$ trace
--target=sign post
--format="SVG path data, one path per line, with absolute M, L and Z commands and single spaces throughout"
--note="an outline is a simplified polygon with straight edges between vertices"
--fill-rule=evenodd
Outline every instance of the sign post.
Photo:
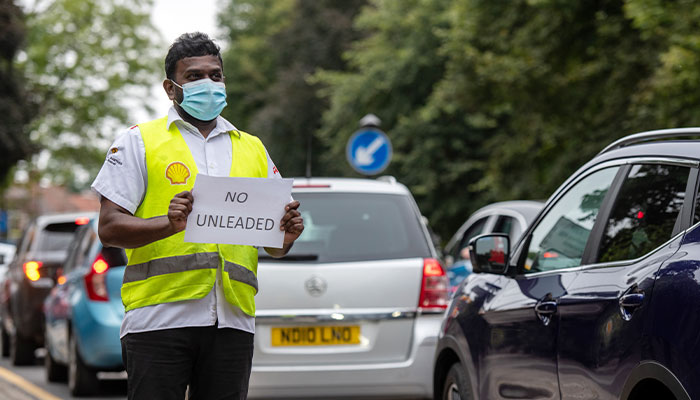
M 387 135 L 378 128 L 381 120 L 372 114 L 367 114 L 360 122 L 361 128 L 352 135 L 349 140 L 346 147 L 346 156 L 352 168 L 356 171 L 364 175 L 374 175 L 383 171 L 388 165 L 391 160 L 392 154 L 392 148 L 391 143 Z

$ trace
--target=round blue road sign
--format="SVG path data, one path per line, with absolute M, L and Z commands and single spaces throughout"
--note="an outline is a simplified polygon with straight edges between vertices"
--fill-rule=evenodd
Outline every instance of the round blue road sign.
M 353 169 L 362 174 L 367 175 L 373 175 L 382 172 L 388 165 L 391 159 L 392 153 L 391 143 L 387 135 L 383 132 L 375 128 L 366 128 L 358 131 L 353 134 L 349 140 L 346 149 L 346 154 L 349 162 Z

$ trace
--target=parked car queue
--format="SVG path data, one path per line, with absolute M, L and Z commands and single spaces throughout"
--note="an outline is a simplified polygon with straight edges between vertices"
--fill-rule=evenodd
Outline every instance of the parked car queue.
M 392 179 L 367 180 L 314 178 L 297 180 L 293 196 L 301 200 L 306 230 L 285 260 L 261 259 L 254 363 L 250 389 L 250 398 L 376 396 L 450 399 L 691 399 L 700 397 L 699 354 L 694 324 L 700 302 L 700 193 L 700 141 L 686 138 L 700 136 L 700 128 L 638 133 L 615 142 L 570 177 L 545 203 L 526 204 L 529 214 L 519 236 L 515 230 L 498 227 L 499 216 L 491 216 L 479 227 L 478 212 L 454 235 L 447 257 L 461 255 L 466 241 L 473 273 L 452 284 L 455 293 L 449 298 L 450 284 L 428 229 L 408 189 Z M 62 363 L 78 371 L 95 371 L 81 352 L 73 315 L 67 311 L 68 296 L 59 294 L 73 283 L 90 298 L 90 290 L 116 298 L 125 259 L 98 248 L 94 221 L 80 231 L 89 245 L 72 245 L 84 260 L 73 276 L 56 274 L 59 284 L 46 302 L 47 375 L 56 377 Z M 95 342 L 99 346 L 118 345 L 118 338 Z M 115 274 L 92 279 L 111 269 Z

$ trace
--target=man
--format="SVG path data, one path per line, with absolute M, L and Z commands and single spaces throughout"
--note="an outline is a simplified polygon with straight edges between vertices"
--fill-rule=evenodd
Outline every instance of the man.
M 129 260 L 122 285 L 122 298 L 126 311 L 120 332 L 123 354 L 128 375 L 128 399 L 183 399 L 189 384 L 189 399 L 246 399 L 252 360 L 255 307 L 253 297 L 257 290 L 257 248 L 245 246 L 184 243 L 184 228 L 194 200 L 191 191 L 197 173 L 218 176 L 279 178 L 279 174 L 259 139 L 237 129 L 219 114 L 226 104 L 222 61 L 218 46 L 202 33 L 181 35 L 171 46 L 165 60 L 166 79 L 162 84 L 172 104 L 167 117 L 132 127 L 115 141 L 92 187 L 101 195 L 99 234 L 103 244 L 126 248 Z M 296 200 L 286 205 L 280 229 L 285 231 L 283 249 L 264 248 L 273 257 L 284 256 L 304 229 Z

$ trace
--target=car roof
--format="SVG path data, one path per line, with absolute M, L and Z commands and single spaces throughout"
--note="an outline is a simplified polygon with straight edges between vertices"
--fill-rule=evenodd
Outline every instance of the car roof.
M 16 251 L 16 246 L 13 244 L 6 243 L 2 242 L 0 242 L 0 252 L 6 253 L 7 252 L 12 252 Z
M 625 146 L 607 151 L 599 154 L 590 161 L 596 163 L 622 158 L 637 157 L 671 157 L 700 161 L 700 140 L 663 140 L 663 141 L 639 143 Z
M 529 224 L 537 215 L 544 206 L 544 202 L 537 200 L 513 200 L 511 201 L 505 201 L 492 203 L 485 206 L 472 213 L 472 215 L 478 215 L 483 213 L 486 211 L 491 211 L 497 209 L 504 210 L 508 210 L 523 216 Z
M 86 212 L 72 212 L 62 213 L 46 214 L 36 217 L 36 223 L 40 226 L 44 226 L 50 224 L 57 223 L 74 222 L 78 218 L 84 217 L 93 218 L 98 214 L 94 211 L 88 211 Z
M 405 195 L 410 193 L 406 186 L 398 182 L 392 177 L 381 177 L 377 179 L 342 178 L 330 177 L 314 177 L 310 178 L 302 177 L 295 177 L 293 189 L 294 193 L 309 192 L 329 192 L 362 193 L 399 194 Z

